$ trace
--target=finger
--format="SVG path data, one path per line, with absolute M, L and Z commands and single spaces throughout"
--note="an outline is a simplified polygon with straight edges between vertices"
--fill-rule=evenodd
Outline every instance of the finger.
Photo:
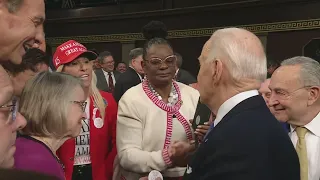
M 200 135 L 199 137 L 198 135 L 198 140 L 201 142 L 203 140 L 204 136 Z
M 202 129 L 209 130 L 210 128 L 210 126 L 204 125 L 201 125 L 197 126 L 197 129 Z
M 193 123 L 193 119 L 191 119 L 188 121 L 192 124 Z
M 209 131 L 208 130 L 202 129 L 198 129 L 194 132 L 196 133 L 196 132 L 201 134 L 205 134 Z

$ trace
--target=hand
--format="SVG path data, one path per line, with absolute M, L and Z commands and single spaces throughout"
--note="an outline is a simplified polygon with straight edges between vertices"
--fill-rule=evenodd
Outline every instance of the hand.
M 213 122 L 206 122 L 202 125 L 198 125 L 197 128 L 194 133 L 196 134 L 199 141 L 202 142 L 202 141 L 204 137 L 207 133 L 209 130 L 212 123 Z M 191 120 L 189 120 L 192 125 L 193 120 L 192 118 Z
M 198 125 L 196 131 L 194 133 L 196 134 L 199 141 L 202 142 L 204 137 L 207 133 L 209 130 L 212 123 L 213 122 L 209 123 L 211 122 L 205 122 L 204 125 Z
M 188 158 L 191 152 L 193 152 L 195 148 L 192 143 L 180 141 L 175 141 L 171 146 L 170 148 L 171 154 L 170 158 L 175 166 L 185 167 L 186 166 L 188 162 Z

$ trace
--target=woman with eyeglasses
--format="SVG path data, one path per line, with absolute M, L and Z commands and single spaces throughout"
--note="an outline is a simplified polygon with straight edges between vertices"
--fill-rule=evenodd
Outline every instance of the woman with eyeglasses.
M 142 83 L 130 89 L 124 94 L 119 102 L 117 128 L 117 143 L 118 157 L 117 172 L 114 177 L 114 179 L 136 180 L 147 175 L 153 170 L 160 171 L 165 179 L 181 179 L 187 167 L 178 167 L 175 160 L 171 153 L 171 144 L 177 141 L 192 141 L 194 137 L 193 131 L 189 120 L 193 118 L 200 93 L 189 86 L 174 81 L 176 57 L 171 46 L 168 41 L 164 39 L 166 34 L 165 27 L 161 22 L 152 22 L 144 27 L 144 34 L 147 41 L 143 49 L 143 60 L 142 64 L 145 74 L 145 78 Z M 156 27 L 163 27 L 160 29 Z
M 87 118 L 82 121 L 82 128 L 79 136 L 64 143 L 62 147 L 58 151 L 58 155 L 65 166 L 65 174 L 66 180 L 108 180 L 112 178 L 113 170 L 113 162 L 116 155 L 116 147 L 115 143 L 117 110 L 117 104 L 113 98 L 112 94 L 100 91 L 96 88 L 96 78 L 93 72 L 93 66 L 92 61 L 96 59 L 97 55 L 93 52 L 87 50 L 85 46 L 73 40 L 70 40 L 58 46 L 55 53 L 54 52 L 53 62 L 57 71 L 73 75 L 82 81 L 84 85 L 84 89 L 87 105 L 85 111 Z
M 16 152 L 14 156 L 15 160 L 15 168 L 24 170 L 28 170 L 55 176 L 62 180 L 64 179 L 63 166 L 56 154 L 59 147 L 67 140 L 78 136 L 80 132 L 82 124 L 81 123 L 82 119 L 86 118 L 84 111 L 86 105 L 84 92 L 81 81 L 69 75 L 58 73 L 42 72 L 27 82 L 26 86 L 22 92 L 19 103 L 20 108 L 19 111 L 27 119 L 27 125 L 21 130 L 21 134 L 16 141 Z

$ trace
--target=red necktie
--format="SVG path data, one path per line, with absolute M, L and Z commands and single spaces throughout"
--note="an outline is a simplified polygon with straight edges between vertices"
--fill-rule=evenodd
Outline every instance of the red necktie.
M 109 91 L 112 92 L 114 91 L 114 85 L 113 81 L 112 74 L 111 72 L 108 72 L 108 77 L 109 75 L 108 80 Z

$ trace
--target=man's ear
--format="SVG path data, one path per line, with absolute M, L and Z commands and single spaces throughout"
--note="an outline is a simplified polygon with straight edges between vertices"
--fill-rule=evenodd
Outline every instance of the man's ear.
M 308 104 L 309 106 L 313 104 L 319 100 L 320 93 L 320 89 L 319 86 L 314 86 L 310 87 L 310 89 L 308 95 Z
M 223 65 L 220 59 L 215 59 L 211 64 L 212 77 L 214 81 L 214 83 L 218 82 L 220 81 L 223 70 Z
M 141 65 L 143 69 L 144 70 L 145 70 L 146 64 L 147 63 L 143 60 L 142 62 L 141 60 Z

